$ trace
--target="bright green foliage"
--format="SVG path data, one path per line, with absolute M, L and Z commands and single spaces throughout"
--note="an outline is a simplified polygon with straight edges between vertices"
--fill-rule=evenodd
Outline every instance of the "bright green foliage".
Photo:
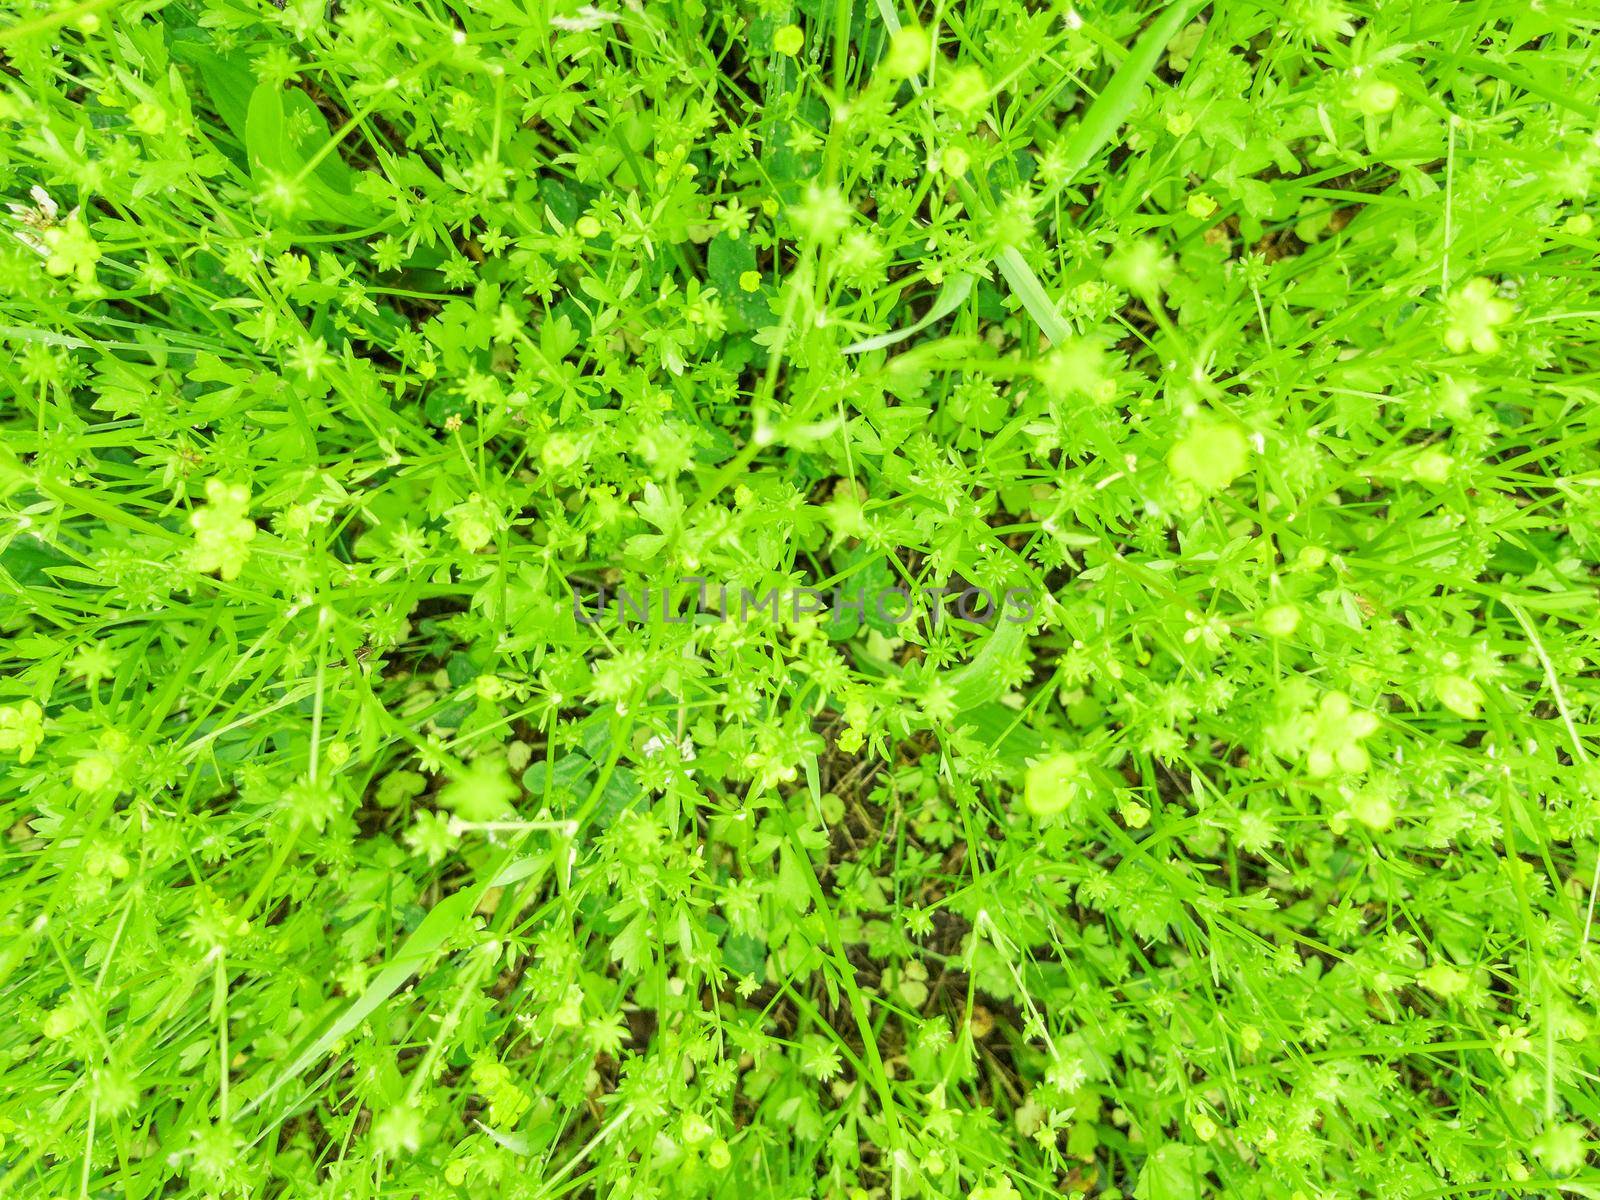
M 0 31 L 0 1197 L 998 1200 L 1600 1195 L 1600 957 L 1594 952 L 1600 833 L 1600 21 L 1577 0 L 979 0 L 905 7 L 901 0 L 3 0 Z M 1001 613 L 954 612 L 945 588 L 1010 598 Z

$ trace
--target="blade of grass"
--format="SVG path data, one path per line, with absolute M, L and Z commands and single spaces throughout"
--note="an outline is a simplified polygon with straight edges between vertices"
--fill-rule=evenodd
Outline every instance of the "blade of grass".
M 1057 182 L 1040 197 L 1046 203 L 1072 184 L 1121 126 L 1138 101 L 1141 89 L 1154 71 L 1161 54 L 1177 33 L 1204 9 L 1211 0 L 1181 0 L 1167 8 L 1138 38 L 1133 48 L 1089 107 L 1066 147 L 1066 168 Z
M 1076 179 L 1112 137 L 1133 108 L 1146 81 L 1153 72 L 1161 53 L 1176 34 L 1208 4 L 1210 0 L 1184 0 L 1171 5 L 1144 31 L 1103 90 L 1090 105 L 1066 149 L 1067 168 L 1060 179 L 1039 198 L 1045 205 Z M 1059 312 L 1034 271 L 1015 247 L 1004 247 L 993 259 L 1010 289 L 1053 345 L 1071 337 L 1072 329 Z
M 454 893 L 437 903 L 427 914 L 401 948 L 377 975 L 359 998 L 355 1001 L 283 1069 L 271 1085 L 242 1108 L 238 1115 L 242 1116 L 259 1107 L 328 1052 L 333 1045 L 356 1029 L 387 999 L 401 988 L 460 926 L 468 918 L 500 871 L 486 872 L 479 884 Z
M 902 341 L 954 312 L 970 296 L 975 278 L 967 273 L 946 279 L 933 304 L 924 316 L 912 324 L 858 341 L 843 348 L 840 353 L 847 355 L 865 353 L 890 346 Z
M 1010 289 L 1053 345 L 1072 336 L 1073 329 L 1060 314 L 1035 273 L 1015 247 L 1006 247 L 995 257 L 995 263 Z

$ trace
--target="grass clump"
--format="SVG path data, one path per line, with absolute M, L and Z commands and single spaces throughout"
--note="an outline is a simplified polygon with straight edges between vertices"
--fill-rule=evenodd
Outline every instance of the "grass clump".
M 1596 1028 L 1600 498 L 1597 31 L 1592 13 L 1557 0 L 967 4 L 340 0 L 9 1 L 0 20 L 0 638 L 0 1079 L 0 1195 L 22 1197 L 676 1197 L 1277 1199 L 1594 1194 L 1600 1033 Z

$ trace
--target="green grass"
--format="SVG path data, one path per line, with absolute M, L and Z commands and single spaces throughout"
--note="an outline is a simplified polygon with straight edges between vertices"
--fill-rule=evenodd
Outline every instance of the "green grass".
M 0 1092 L 0 1197 L 964 1200 L 1597 1196 L 1600 615 L 1600 19 L 1563 0 L 1114 0 L 1093 4 L 499 0 L 96 0 L 0 6 Z M 1008 597 L 1000 614 L 954 611 L 945 587 Z

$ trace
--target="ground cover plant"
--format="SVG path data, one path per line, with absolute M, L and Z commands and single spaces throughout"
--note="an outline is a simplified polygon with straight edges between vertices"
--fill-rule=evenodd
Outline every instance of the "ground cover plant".
M 1578 0 L 917 0 L 88 0 L 5 4 L 0 27 L 0 1191 L 5 1197 L 367 1197 L 1283 1198 L 1597 1195 L 1598 662 L 1600 18 Z

